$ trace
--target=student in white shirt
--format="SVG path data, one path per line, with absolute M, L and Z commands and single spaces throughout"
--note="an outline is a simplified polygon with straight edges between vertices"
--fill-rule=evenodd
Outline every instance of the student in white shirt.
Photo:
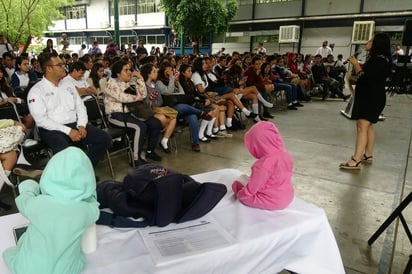
M 30 71 L 30 66 L 28 57 L 24 56 L 20 56 L 16 58 L 16 69 L 11 78 L 11 84 L 13 88 L 13 89 L 20 88 L 26 88 L 31 82 L 35 82 L 38 80 L 37 75 L 33 72 Z
M 65 76 L 64 64 L 57 54 L 41 53 L 38 59 L 44 73 L 44 78 L 39 82 L 33 86 L 28 95 L 28 100 L 30 112 L 39 128 L 39 134 L 42 141 L 55 153 L 59 152 L 69 146 L 76 145 L 88 146 L 88 155 L 94 167 L 104 154 L 111 141 L 111 136 L 102 130 L 88 124 L 87 111 L 74 85 L 69 81 L 62 83 L 61 78 Z
M 318 48 L 315 54 L 316 55 L 321 55 L 323 59 L 324 58 L 327 58 L 328 55 L 333 54 L 333 53 L 332 49 L 328 46 L 328 41 L 326 40 L 322 42 L 322 46 Z
M 69 69 L 69 73 L 64 79 L 63 77 L 62 83 L 70 83 L 76 87 L 76 89 L 80 96 L 83 96 L 91 94 L 96 96 L 98 94 L 97 93 L 96 89 L 90 86 L 87 80 L 84 79 L 84 75 L 86 70 L 85 64 L 79 61 L 71 64 Z

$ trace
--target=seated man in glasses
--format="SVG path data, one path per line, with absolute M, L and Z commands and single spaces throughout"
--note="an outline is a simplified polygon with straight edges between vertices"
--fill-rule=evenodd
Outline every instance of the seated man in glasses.
M 69 81 L 60 81 L 65 75 L 64 64 L 57 54 L 53 53 L 41 53 L 38 58 L 41 67 L 44 73 L 43 79 L 33 86 L 28 95 L 27 101 L 29 105 L 29 109 L 39 129 L 39 135 L 42 141 L 52 150 L 54 154 L 72 145 L 82 146 L 87 146 L 87 153 L 94 167 L 103 155 L 111 142 L 111 136 L 102 130 L 88 124 L 87 111 L 74 85 Z

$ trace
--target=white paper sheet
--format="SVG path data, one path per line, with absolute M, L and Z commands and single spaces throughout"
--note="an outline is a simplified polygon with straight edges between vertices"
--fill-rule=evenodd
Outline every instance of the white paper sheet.
M 190 257 L 206 253 L 209 251 L 227 247 L 235 244 L 235 239 L 220 226 L 216 220 L 209 216 L 209 217 L 199 219 L 179 224 L 171 224 L 165 227 L 149 227 L 139 230 L 145 244 L 156 266 L 184 260 Z

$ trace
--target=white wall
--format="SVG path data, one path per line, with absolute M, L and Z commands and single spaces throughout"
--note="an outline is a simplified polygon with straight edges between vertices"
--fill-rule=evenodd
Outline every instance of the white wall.
M 301 52 L 305 54 L 314 54 L 318 48 L 322 45 L 322 41 L 326 40 L 330 43 L 328 44 L 335 43 L 334 54 L 335 58 L 338 54 L 342 54 L 345 58 L 351 54 L 349 53 L 353 53 L 354 45 L 352 50 L 351 44 L 352 32 L 352 27 L 340 27 L 338 28 L 312 28 L 303 30 L 302 39 Z
M 335 43 L 334 53 L 335 57 L 339 54 L 342 54 L 345 58 L 354 52 L 355 46 L 351 46 L 352 27 L 338 27 L 336 28 L 308 28 L 303 30 L 301 44 L 301 53 L 306 54 L 314 54 L 321 45 L 323 40 L 328 40 L 329 43 Z M 240 43 L 214 43 L 212 46 L 212 53 L 217 52 L 220 48 L 225 47 L 225 53 L 231 53 L 234 51 L 238 51 L 242 53 L 249 50 L 249 43 L 244 42 Z M 264 43 L 264 47 L 266 48 L 268 54 L 279 53 L 285 53 L 289 51 L 297 52 L 297 44 L 286 44 L 268 43 Z M 252 47 L 256 47 L 257 43 L 254 43 Z
M 109 22 L 109 10 L 108 1 L 90 1 L 90 5 L 88 7 L 87 5 L 88 28 L 91 29 L 98 29 L 105 28 L 108 26 Z M 112 20 L 112 24 L 113 26 L 113 22 Z

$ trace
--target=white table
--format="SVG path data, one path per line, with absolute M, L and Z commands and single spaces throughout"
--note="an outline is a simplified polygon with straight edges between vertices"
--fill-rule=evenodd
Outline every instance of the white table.
M 237 240 L 235 245 L 182 261 L 159 267 L 155 266 L 145 246 L 137 229 L 115 229 L 104 226 L 97 226 L 97 251 L 87 255 L 87 264 L 83 273 L 169 273 L 277 273 L 286 268 L 297 273 L 334 274 L 345 273 L 337 245 L 324 211 L 319 207 L 296 198 L 287 209 L 279 211 L 272 211 L 262 210 L 246 207 L 236 200 L 230 186 L 232 181 L 240 175 L 240 171 L 232 169 L 224 169 L 192 176 L 200 182 L 219 182 L 228 185 L 228 193 L 221 201 L 209 214 Z M 0 254 L 9 246 L 14 245 L 12 228 L 28 222 L 19 213 L 0 217 Z M 1 258 L 0 265 L 0 273 L 9 273 Z

